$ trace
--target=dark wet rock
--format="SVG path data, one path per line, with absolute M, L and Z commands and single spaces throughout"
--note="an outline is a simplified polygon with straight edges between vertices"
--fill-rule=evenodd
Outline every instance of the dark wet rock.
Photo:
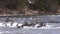
M 19 28 L 20 28 L 20 26 L 16 27 Z

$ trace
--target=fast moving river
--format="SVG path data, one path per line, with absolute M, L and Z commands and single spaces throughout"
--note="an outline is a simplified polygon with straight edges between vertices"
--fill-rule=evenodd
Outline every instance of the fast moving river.
M 29 23 L 33 22 L 31 23 L 39 22 L 43 22 L 47 24 L 47 25 L 51 25 L 47 27 L 34 28 L 28 28 L 30 27 L 26 28 L 17 28 L 16 26 L 14 27 L 5 26 L 4 24 L 8 23 L 11 24 L 8 22 L 11 22 L 11 21 L 7 22 L 6 21 L 6 17 L 0 17 L 0 34 L 60 34 L 60 15 L 42 15 L 44 16 L 40 15 L 42 16 L 32 16 L 27 18 L 25 17 L 20 18 L 18 17 L 19 18 L 15 17 L 9 17 L 10 21 L 11 19 L 12 21 L 12 24 L 17 25 L 16 24 L 16 23 L 19 24 L 25 23 L 25 22 Z M 54 27 L 58 27 L 59 28 L 54 28 Z M 3 26 L 2 27 L 2 25 L 3 25 Z M 50 26 L 51 26 L 51 27 L 50 28 Z M 48 29 L 48 27 L 49 27 L 49 28 Z M 15 24 L 14 24 L 14 23 L 15 23 Z

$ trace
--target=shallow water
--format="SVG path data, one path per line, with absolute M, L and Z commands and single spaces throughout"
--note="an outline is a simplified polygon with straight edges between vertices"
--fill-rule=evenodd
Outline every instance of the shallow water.
M 6 28 L 8 27 L 4 28 L 6 27 L 1 27 L 0 30 L 0 32 L 4 32 L 0 34 L 60 34 L 60 29 L 59 28 L 57 29 L 39 29 L 27 28 L 20 29 L 16 28 Z M 2 29 L 1 30 L 1 28 L 2 28 Z

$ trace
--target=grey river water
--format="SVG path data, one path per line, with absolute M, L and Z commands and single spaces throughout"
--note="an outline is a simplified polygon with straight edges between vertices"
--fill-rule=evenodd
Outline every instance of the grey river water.
M 53 28 L 55 29 L 41 29 L 29 28 L 16 28 L 6 27 L 8 26 L 4 27 L 0 26 L 0 34 L 60 34 L 60 28 L 55 28 L 57 29 Z M 29 23 L 34 22 L 32 23 L 38 22 L 42 22 L 48 24 L 46 23 L 50 23 L 50 25 L 55 25 L 60 27 L 60 15 L 43 15 L 39 16 L 35 16 L 27 17 L 28 18 L 24 17 L 18 18 L 20 17 L 16 18 L 18 17 L 9 17 L 10 20 L 15 20 L 12 22 L 23 23 L 28 22 Z M 0 17 L 0 22 L 2 23 L 6 23 L 5 20 L 6 22 L 6 17 Z

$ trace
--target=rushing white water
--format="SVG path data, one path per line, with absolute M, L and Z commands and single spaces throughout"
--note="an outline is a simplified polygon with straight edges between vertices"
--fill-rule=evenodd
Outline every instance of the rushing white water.
M 6 24 L 7 26 L 12 27 L 16 27 L 17 23 L 15 21 L 11 26 L 11 22 L 10 22 Z
M 29 28 L 40 29 L 47 29 L 56 28 L 60 28 L 60 27 L 56 27 L 57 25 L 46 24 L 46 26 L 43 26 L 38 28 L 37 26 L 39 26 L 39 24 L 36 24 L 34 27 L 30 26 L 31 27 L 27 26 L 22 27 L 25 28 Z M 5 26 L 12 27 L 16 27 L 17 29 L 17 25 L 20 26 L 24 25 L 20 23 L 19 24 L 16 22 L 14 22 L 11 26 L 11 22 L 10 22 L 5 24 L 1 23 L 0 22 L 0 26 L 4 26 L 5 28 Z
M 12 26 L 11 23 L 12 22 L 6 22 L 8 23 L 3 24 L 5 23 L 0 23 L 0 26 L 6 26 L 11 27 L 15 27 L 17 24 L 15 21 Z
M 39 26 L 37 23 L 34 27 L 30 27 L 26 26 L 22 28 L 28 28 L 39 29 L 54 29 L 55 27 L 55 25 L 48 25 L 37 28 L 37 26 Z M 57 27 L 55 28 L 60 28 L 58 27 Z
M 5 24 L 1 23 L 0 22 L 0 26 L 5 26 Z

